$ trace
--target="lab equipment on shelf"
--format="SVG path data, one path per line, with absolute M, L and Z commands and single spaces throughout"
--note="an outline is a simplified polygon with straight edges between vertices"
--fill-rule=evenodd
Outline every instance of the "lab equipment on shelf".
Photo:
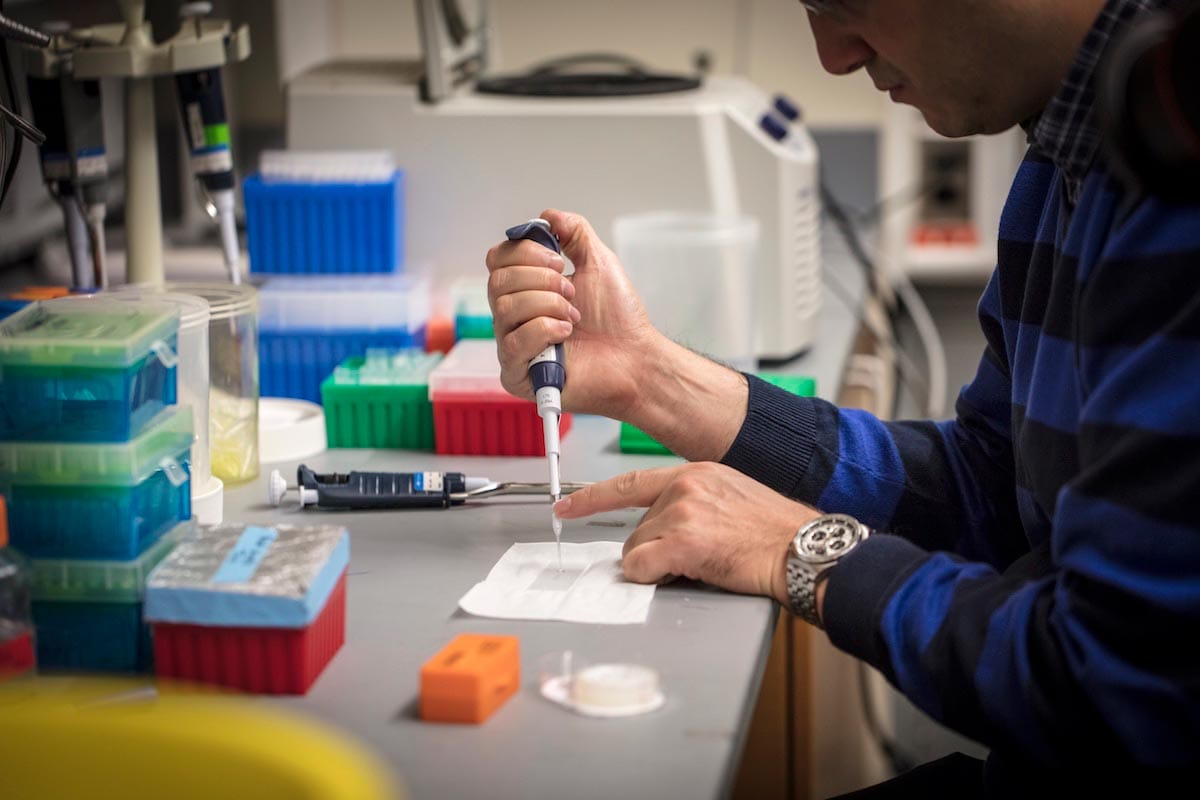
M 179 311 L 168 305 L 148 303 L 136 309 L 95 298 L 65 298 L 34 303 L 0 322 L 0 440 L 100 442 L 124 440 L 136 435 L 166 406 L 176 402 L 176 343 L 179 324 Z
M 190 408 L 174 407 L 165 410 L 135 438 L 127 442 L 97 443 L 29 442 L 0 442 L 0 492 L 7 496 L 12 543 L 30 558 L 133 559 L 180 521 L 190 519 L 189 463 L 193 437 L 192 413 Z
M 321 383 L 346 357 L 363 355 L 368 348 L 423 348 L 431 304 L 428 278 L 405 275 L 383 276 L 318 276 L 270 278 L 260 289 L 259 345 L 262 395 L 289 397 L 319 402 Z
M 672 455 L 671 451 L 652 437 L 629 423 L 621 422 L 618 444 L 621 452 L 629 454 L 645 454 Z M 816 393 L 815 379 L 806 376 L 764 373 L 756 375 L 763 380 L 801 397 L 813 397 Z
M 142 605 L 147 576 L 179 543 L 195 531 L 194 521 L 188 520 L 177 524 L 166 534 L 134 558 L 115 561 L 80 559 L 31 559 L 33 607 L 39 665 L 43 668 L 114 672 L 145 672 L 153 661 L 149 629 L 143 620 Z
M 147 585 L 145 615 L 153 627 L 156 673 L 161 677 L 215 684 L 257 693 L 304 694 L 344 643 L 346 575 L 350 554 L 349 534 L 344 527 L 279 525 L 270 527 L 225 524 L 200 530 L 181 544 L 151 575 Z
M 395 168 L 391 154 L 384 151 L 330 151 L 326 152 L 266 151 L 261 158 L 259 172 L 247 177 L 243 183 L 250 266 L 253 274 L 392 273 L 404 268 L 404 172 Z
M 8 547 L 8 531 L 5 498 L 0 495 L 0 680 L 32 671 L 35 666 L 34 643 L 34 629 L 31 614 L 30 576 L 27 562 L 12 548 Z
M 366 355 L 347 358 L 320 384 L 321 402 L 325 411 L 326 436 L 328 447 L 360 447 L 434 450 L 434 430 L 432 406 L 429 397 L 429 374 L 442 360 L 441 353 L 429 353 L 416 349 L 367 348 Z
M 234 285 L 215 283 L 181 283 L 167 283 L 165 291 L 199 296 L 209 303 L 209 431 L 210 463 L 212 474 L 227 484 L 245 482 L 257 476 L 259 471 L 258 401 L 259 397 L 258 326 L 258 291 L 250 284 Z
M 465 340 L 458 342 L 429 376 L 429 394 L 434 413 L 435 447 L 438 454 L 479 455 L 546 456 L 542 424 L 535 402 L 511 396 L 502 386 L 494 342 L 481 340 Z M 572 414 L 563 413 L 559 422 L 560 435 L 565 436 L 572 426 Z

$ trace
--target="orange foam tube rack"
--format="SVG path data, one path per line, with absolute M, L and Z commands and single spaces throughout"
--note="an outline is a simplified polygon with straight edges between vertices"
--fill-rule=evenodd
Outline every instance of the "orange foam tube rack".
M 479 724 L 486 720 L 517 691 L 520 681 L 519 647 L 517 637 L 474 634 L 460 634 L 422 666 L 420 677 L 420 716 L 427 721 Z

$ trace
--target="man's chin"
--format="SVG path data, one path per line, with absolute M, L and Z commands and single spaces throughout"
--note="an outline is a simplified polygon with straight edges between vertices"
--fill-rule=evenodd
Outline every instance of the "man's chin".
M 939 134 L 948 138 L 959 138 L 973 135 L 981 132 L 976 125 L 972 125 L 969 121 L 961 117 L 940 113 L 936 110 L 928 109 L 913 105 L 921 114 L 930 128 Z

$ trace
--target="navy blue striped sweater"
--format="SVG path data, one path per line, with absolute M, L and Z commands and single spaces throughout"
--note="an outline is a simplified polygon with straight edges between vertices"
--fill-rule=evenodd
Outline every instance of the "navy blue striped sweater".
M 1200 664 L 1194 655 L 1200 632 L 1200 206 L 1173 206 L 1152 198 L 1133 203 L 1097 166 L 1086 175 L 1075 211 L 1067 213 L 1059 168 L 1031 151 L 1018 172 L 1003 215 L 996 270 L 978 306 L 987 346 L 974 379 L 959 395 L 956 419 L 946 422 L 882 422 L 868 414 L 791 396 L 751 378 L 748 417 L 724 461 L 785 494 L 832 512 L 849 512 L 879 531 L 830 573 L 823 618 L 833 644 L 874 665 L 930 716 L 1001 752 L 1046 765 L 1129 760 L 1145 763 L 1200 763 Z

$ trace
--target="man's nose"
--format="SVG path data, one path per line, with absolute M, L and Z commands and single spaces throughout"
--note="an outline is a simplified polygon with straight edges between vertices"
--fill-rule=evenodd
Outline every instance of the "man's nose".
M 836 22 L 824 16 L 810 14 L 809 19 L 817 47 L 819 58 L 824 69 L 832 74 L 839 75 L 850 74 L 866 65 L 875 55 L 873 48 L 847 24 Z

